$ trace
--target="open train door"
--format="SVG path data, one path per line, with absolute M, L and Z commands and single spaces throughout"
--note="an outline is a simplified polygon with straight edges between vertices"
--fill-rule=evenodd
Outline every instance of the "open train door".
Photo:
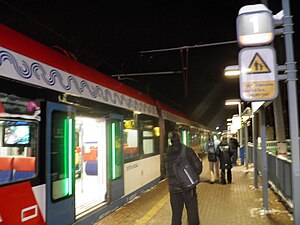
M 122 144 L 123 136 L 122 138 L 123 132 L 123 116 L 114 114 L 110 114 L 107 120 L 107 134 L 108 160 L 108 166 L 109 188 L 110 191 L 109 196 L 111 202 L 118 199 L 124 195 L 124 167 L 123 146 L 123 142 Z
M 46 223 L 51 225 L 64 224 L 70 224 L 74 223 L 75 217 L 75 185 L 74 160 L 75 148 L 74 144 L 75 124 L 74 115 L 75 117 L 75 108 L 71 106 L 55 103 L 47 102 L 45 108 L 46 106 L 46 149 L 45 153 L 46 161 L 45 169 L 46 177 Z

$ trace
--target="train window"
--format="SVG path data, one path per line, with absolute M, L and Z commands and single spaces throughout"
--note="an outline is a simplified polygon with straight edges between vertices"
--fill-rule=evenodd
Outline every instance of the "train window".
M 145 115 L 140 115 L 139 118 L 140 129 L 142 140 L 142 147 L 143 153 L 144 155 L 155 154 L 159 152 L 159 135 L 160 135 L 158 123 L 158 119 Z
M 0 185 L 3 184 L 17 181 L 22 180 L 30 179 L 36 176 L 36 166 L 37 162 L 36 158 L 37 138 L 37 122 L 33 121 L 23 120 L 8 120 L 2 119 L 0 122 L 0 147 Z
M 74 156 L 74 126 L 74 116 L 70 116 L 67 112 L 53 111 L 52 115 L 52 119 L 51 152 L 51 180 L 52 184 L 51 186 L 52 194 L 52 199 L 55 201 L 73 195 L 73 178 Z
M 145 154 L 149 154 L 154 153 L 154 146 L 153 133 L 150 131 L 143 131 L 143 153 Z
M 138 130 L 136 129 L 124 129 L 123 134 L 124 154 L 124 158 L 126 159 L 135 157 L 139 156 L 138 139 Z

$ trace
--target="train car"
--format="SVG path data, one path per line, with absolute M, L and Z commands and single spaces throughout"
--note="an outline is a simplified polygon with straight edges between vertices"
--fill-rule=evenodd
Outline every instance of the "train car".
M 184 143 L 196 149 L 199 154 L 202 152 L 209 130 L 160 102 L 72 59 L 25 36 L 3 25 L 0 25 L 0 200 L 0 225 L 37 224 L 92 224 L 117 209 L 156 184 L 163 178 L 160 172 L 160 167 L 168 141 L 168 134 L 173 130 L 181 131 Z

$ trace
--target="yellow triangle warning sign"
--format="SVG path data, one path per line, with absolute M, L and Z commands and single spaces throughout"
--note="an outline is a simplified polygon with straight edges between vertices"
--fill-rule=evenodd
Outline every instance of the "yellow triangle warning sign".
M 271 71 L 267 65 L 264 61 L 262 57 L 257 53 L 256 53 L 251 61 L 250 65 L 249 65 L 247 74 L 262 73 L 271 73 Z

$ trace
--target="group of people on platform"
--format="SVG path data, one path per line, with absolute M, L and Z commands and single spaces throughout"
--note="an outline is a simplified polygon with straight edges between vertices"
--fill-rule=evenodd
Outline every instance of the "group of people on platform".
M 218 182 L 221 178 L 221 184 L 232 183 L 232 176 L 231 169 L 233 165 L 236 165 L 237 157 L 237 151 L 239 146 L 238 142 L 236 138 L 232 137 L 228 140 L 227 136 L 222 136 L 220 142 L 216 136 L 209 138 L 206 145 L 206 149 L 208 156 L 209 165 L 209 169 L 210 183 Z M 219 170 L 221 170 L 221 177 L 220 176 Z M 227 169 L 227 177 L 225 175 Z
M 199 225 L 200 223 L 196 188 L 197 182 L 193 182 L 193 177 L 190 173 L 190 167 L 194 171 L 199 178 L 202 171 L 202 162 L 198 155 L 194 151 L 193 149 L 188 147 L 181 142 L 181 135 L 177 132 L 173 132 L 170 137 L 171 145 L 166 150 L 166 157 L 161 168 L 166 175 L 168 183 L 172 213 L 172 225 L 182 225 L 182 216 L 184 206 L 187 211 L 188 225 Z M 237 156 L 237 150 L 239 145 L 236 139 L 232 138 L 228 141 L 226 136 L 222 136 L 220 141 L 215 137 L 210 137 L 206 145 L 206 149 L 208 156 L 210 175 L 210 182 L 213 183 L 217 181 L 221 178 L 221 184 L 232 183 L 232 176 L 231 169 L 233 164 L 236 164 Z M 185 183 L 183 186 L 184 174 L 187 174 L 188 178 L 191 182 L 189 186 Z M 181 173 L 177 171 L 179 163 L 181 164 L 183 172 Z M 227 177 L 224 176 L 227 169 Z M 221 170 L 221 176 L 220 178 L 219 170 Z

